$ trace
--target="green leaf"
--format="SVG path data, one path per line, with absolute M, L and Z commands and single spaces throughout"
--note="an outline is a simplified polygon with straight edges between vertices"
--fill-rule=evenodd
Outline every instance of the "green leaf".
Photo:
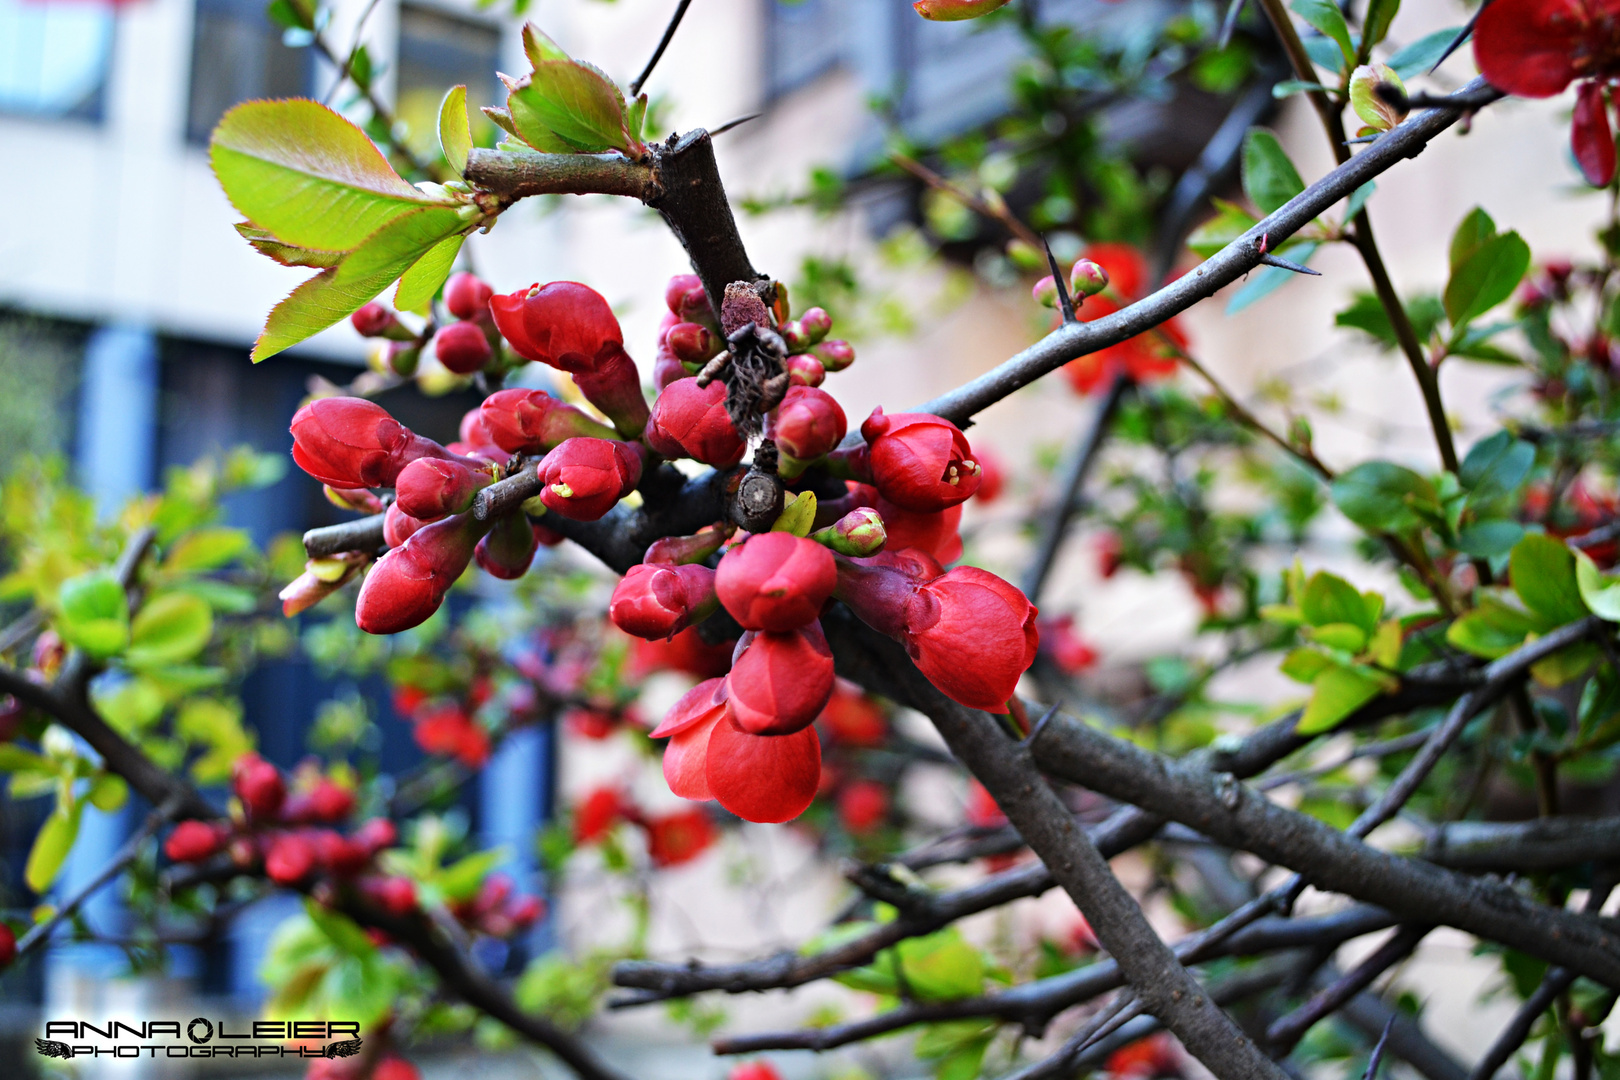
M 120 776 L 110 773 L 102 773 L 92 783 L 87 795 L 88 801 L 99 810 L 110 813 L 118 810 L 127 802 L 129 791 L 128 784 Z
M 46 819 L 35 838 L 26 862 L 24 876 L 27 886 L 36 894 L 44 894 L 56 879 L 76 839 L 82 814 L 82 804 L 75 801 L 65 810 L 60 804 Z
M 1344 65 L 1343 55 L 1338 45 L 1331 38 L 1320 36 L 1309 36 L 1304 39 L 1302 43 L 1312 63 L 1319 67 L 1335 73 L 1341 73 Z
M 1577 584 L 1581 597 L 1592 613 L 1607 621 L 1620 622 L 1620 577 L 1608 577 L 1604 575 L 1590 557 L 1585 552 L 1577 551 L 1575 555 Z
M 508 855 L 504 850 L 498 848 L 475 853 L 464 857 L 445 869 L 433 881 L 445 900 L 467 900 L 475 895 L 485 879 Z
M 1511 586 L 1529 610 L 1548 619 L 1553 627 L 1585 617 L 1588 612 L 1576 579 L 1574 554 L 1563 542 L 1544 534 L 1530 533 L 1513 547 L 1510 557 Z
M 440 148 L 452 170 L 459 176 L 464 174 L 472 144 L 466 101 L 466 85 L 456 85 L 448 91 L 441 105 L 438 119 Z
M 420 208 L 394 218 L 356 248 L 337 268 L 335 282 L 340 286 L 366 281 L 383 274 L 401 275 L 443 241 L 465 229 L 470 223 L 469 217 L 455 207 L 434 206 Z
M 1335 623 L 1346 623 L 1357 627 L 1369 634 L 1376 629 L 1379 612 L 1372 611 L 1354 586 L 1343 579 L 1325 571 L 1318 571 L 1308 582 L 1300 602 L 1301 610 L 1306 620 L 1314 626 L 1323 626 Z
M 953 927 L 934 934 L 902 941 L 896 947 L 906 982 L 919 999 L 934 1001 L 953 1000 L 978 994 L 983 990 L 984 968 L 982 955 Z
M 1386 688 L 1384 683 L 1371 669 L 1347 667 L 1336 665 L 1318 675 L 1313 684 L 1313 691 L 1308 704 L 1296 727 L 1299 734 L 1314 734 L 1328 729 L 1380 694 Z
M 1305 186 L 1299 174 L 1284 150 L 1275 134 L 1263 128 L 1256 127 L 1249 130 L 1244 143 L 1242 163 L 1242 182 L 1245 193 L 1264 214 L 1271 214 L 1303 191 Z
M 633 148 L 626 133 L 627 120 L 623 98 L 617 87 L 593 67 L 576 61 L 548 60 L 537 64 L 531 75 L 513 85 L 508 100 L 508 110 L 521 138 L 541 152 L 602 152 L 616 149 L 629 153 Z
M 245 530 L 220 527 L 210 527 L 196 530 L 185 535 L 170 548 L 163 561 L 163 569 L 174 572 L 200 572 L 213 570 L 231 563 L 252 550 L 253 544 L 250 536 Z
M 1456 547 L 1467 555 L 1480 558 L 1491 558 L 1508 553 L 1525 534 L 1525 528 L 1518 522 L 1511 519 L 1487 519 L 1471 524 L 1458 531 Z
M 282 265 L 321 268 L 336 266 L 342 259 L 344 253 L 309 249 L 283 243 L 267 230 L 259 228 L 248 222 L 240 222 L 233 227 L 256 250 Z
M 1259 301 L 1300 276 L 1296 272 L 1276 267 L 1263 267 L 1231 298 L 1226 309 L 1226 315 L 1232 315 Z M 1302 242 L 1295 246 L 1282 248 L 1279 253 L 1286 253 L 1287 257 L 1304 265 L 1313 257 L 1319 245 L 1312 242 Z
M 1192 233 L 1187 240 L 1188 247 L 1201 258 L 1209 258 L 1257 224 L 1258 219 L 1245 208 L 1229 201 L 1216 198 L 1211 200 L 1217 209 L 1217 213 Z
M 1317 92 L 1328 92 L 1330 88 L 1318 82 L 1295 79 L 1287 79 L 1274 84 L 1272 88 L 1272 94 L 1275 99 L 1283 99 L 1298 93 Z
M 1311 641 L 1353 656 L 1359 654 L 1366 648 L 1369 638 L 1368 632 L 1359 626 L 1346 622 L 1337 622 L 1306 628 L 1303 635 Z
M 1353 73 L 1349 84 L 1351 105 L 1353 110 L 1366 126 L 1377 132 L 1389 131 L 1401 122 L 1402 114 L 1377 93 L 1378 86 L 1387 82 L 1404 92 L 1405 88 L 1400 79 L 1386 64 L 1358 66 Z
M 1400 6 L 1400 0 L 1369 0 L 1366 12 L 1363 19 L 1362 55 L 1369 55 L 1372 48 L 1384 40 Z
M 395 307 L 399 310 L 426 314 L 433 299 L 447 279 L 466 238 L 464 234 L 458 233 L 438 243 L 401 276 L 395 296 Z
M 1290 7 L 1316 29 L 1337 44 L 1347 67 L 1353 65 L 1356 54 L 1349 28 L 1337 5 L 1329 0 L 1294 0 Z
M 816 514 L 817 500 L 813 492 L 802 492 L 790 498 L 778 518 L 771 527 L 770 532 L 788 532 L 800 537 L 808 536 Z
M 375 74 L 374 67 L 369 51 L 364 44 L 360 44 L 352 52 L 348 67 L 348 78 L 364 93 L 369 92 Z
M 1510 298 L 1529 267 L 1531 254 L 1528 244 L 1515 232 L 1508 232 L 1486 240 L 1471 251 L 1460 265 L 1455 267 L 1447 283 L 1443 298 L 1446 312 L 1454 326 L 1460 326 Z
M 1346 517 L 1356 524 L 1377 532 L 1405 533 L 1421 527 L 1425 519 L 1414 510 L 1414 506 L 1434 507 L 1438 505 L 1438 494 L 1430 482 L 1410 469 L 1388 462 L 1374 461 L 1361 464 L 1342 474 L 1333 483 L 1331 492 L 1334 503 Z
M 1403 79 L 1410 79 L 1425 72 L 1434 65 L 1456 37 L 1463 31 L 1463 27 L 1457 26 L 1433 32 L 1399 50 L 1388 58 L 1387 64 Z
M 0 772 L 11 773 L 48 773 L 54 776 L 56 769 L 47 759 L 12 743 L 0 743 Z
M 248 101 L 229 110 L 213 133 L 209 151 L 214 171 L 233 206 L 253 223 L 288 244 L 325 251 L 350 251 L 399 215 L 428 206 L 449 206 L 451 199 L 430 197 L 397 176 L 381 152 L 359 128 L 329 108 L 312 101 L 297 99 L 278 101 Z
M 1397 339 L 1384 307 L 1375 294 L 1369 293 L 1358 293 L 1350 306 L 1335 316 L 1335 325 L 1360 330 L 1374 338 L 1387 347 L 1393 348 L 1397 343 Z
M 1495 222 L 1482 207 L 1475 207 L 1463 219 L 1455 230 L 1449 246 L 1448 257 L 1452 273 L 1486 242 L 1497 235 Z
M 525 23 L 521 33 L 521 38 L 525 54 L 531 66 L 536 67 L 548 61 L 567 61 L 572 58 L 552 39 L 532 23 Z
M 213 631 L 213 616 L 208 604 L 197 596 L 188 593 L 169 592 L 146 603 L 135 617 L 127 660 L 135 668 L 180 663 L 192 659 L 208 644 Z
M 92 690 L 93 700 L 97 710 L 114 729 L 127 736 L 133 736 L 151 727 L 162 715 L 167 703 L 160 686 L 143 676 L 127 680 L 108 690 L 99 685 Z
M 1464 487 L 1470 489 L 1475 498 L 1492 498 L 1513 493 L 1524 482 L 1535 461 L 1535 447 L 1505 431 L 1500 431 L 1474 444 L 1459 467 L 1458 478 Z
M 315 0 L 272 0 L 267 9 L 267 15 L 271 21 L 284 29 L 312 31 L 315 27 Z
M 65 641 L 98 658 L 109 657 L 123 650 L 129 641 L 129 620 L 127 598 L 123 587 L 109 571 L 97 570 L 69 579 L 62 584 L 58 596 L 60 615 L 57 628 Z
M 1337 665 L 1331 657 L 1315 649 L 1301 647 L 1291 651 L 1279 667 L 1280 672 L 1289 678 L 1302 683 L 1310 684 L 1326 670 Z
M 352 956 L 364 958 L 376 955 L 377 947 L 363 929 L 348 917 L 310 899 L 306 899 L 304 905 L 306 913 L 315 926 L 328 941 L 341 952 Z
M 1366 206 L 1376 191 L 1376 184 L 1372 181 L 1368 181 L 1352 192 L 1346 204 L 1344 219 L 1347 223 L 1354 219 Z

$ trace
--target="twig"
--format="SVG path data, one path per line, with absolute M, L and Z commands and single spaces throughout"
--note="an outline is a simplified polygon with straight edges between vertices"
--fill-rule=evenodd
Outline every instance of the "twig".
M 1355 760 L 1384 757 L 1420 747 L 1429 739 L 1429 732 L 1418 731 L 1379 743 L 1357 748 L 1331 762 L 1266 778 L 1255 785 L 1259 791 L 1267 791 L 1311 779 L 1337 771 Z
M 334 525 L 309 530 L 304 534 L 303 541 L 307 556 L 312 559 L 323 558 L 349 551 L 373 552 L 384 545 L 383 529 L 385 514 L 375 514 Z
M 1235 398 L 1200 362 L 1184 349 L 1167 340 L 1179 360 L 1199 375 L 1221 400 L 1229 412 L 1242 424 L 1273 443 L 1317 474 L 1323 481 L 1331 483 L 1337 474 L 1318 458 L 1310 446 L 1297 446 L 1261 421 Z
M 1396 1020 L 1392 1016 L 1385 1026 L 1383 1032 L 1371 1052 L 1368 1065 L 1363 1075 L 1363 1080 L 1375 1080 L 1378 1072 Z
M 1230 0 L 1228 7 L 1221 24 L 1217 40 L 1217 47 L 1223 49 L 1228 45 L 1240 14 L 1244 5 L 1245 0 Z
M 1264 265 L 1286 270 L 1298 274 L 1309 276 L 1322 276 L 1321 272 L 1310 268 L 1304 265 L 1273 254 L 1261 254 L 1259 262 Z
M 1091 425 L 1084 431 L 1070 453 L 1057 497 L 1042 517 L 1041 532 L 1035 555 L 1022 583 L 1024 594 L 1037 602 L 1076 511 L 1086 479 L 1097 458 L 1124 397 L 1134 384 L 1128 375 L 1120 374 L 1115 377 L 1093 416 Z
M 177 794 L 171 796 L 160 806 L 149 813 L 141 828 L 131 835 L 100 871 L 75 894 L 59 906 L 48 918 L 32 927 L 16 944 L 17 956 L 24 956 L 47 939 L 57 926 L 74 915 L 89 898 L 119 875 L 140 853 L 146 842 L 179 813 L 184 798 Z
M 654 52 L 641 72 L 630 84 L 629 91 L 631 98 L 638 95 L 671 42 L 692 0 L 680 0 Z
M 356 24 L 354 32 L 354 41 L 333 83 L 322 100 L 322 105 L 329 105 L 332 98 L 350 76 L 353 63 L 362 45 L 361 36 L 367 22 L 377 6 L 379 0 L 368 0 L 367 5 L 362 12 Z
M 1423 925 L 1406 925 L 1399 928 L 1377 949 L 1354 968 L 1293 1012 L 1281 1017 L 1269 1026 L 1266 1033 L 1267 1040 L 1279 1055 L 1285 1056 L 1312 1026 L 1333 1013 L 1368 986 L 1387 969 L 1406 958 L 1429 932 L 1433 926 Z
M 1040 235 L 1019 219 L 999 199 L 994 204 L 964 189 L 918 161 L 898 151 L 893 151 L 888 156 L 891 162 L 932 188 L 954 199 L 983 216 L 998 222 L 1017 238 L 1037 251 L 1043 250 L 1044 242 Z

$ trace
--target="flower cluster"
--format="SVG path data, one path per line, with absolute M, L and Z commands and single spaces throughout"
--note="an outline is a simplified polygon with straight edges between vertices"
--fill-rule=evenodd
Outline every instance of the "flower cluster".
M 648 855 L 654 865 L 661 868 L 673 867 L 692 861 L 714 844 L 718 837 L 718 831 L 710 815 L 701 808 L 695 807 L 660 814 L 648 813 L 620 788 L 610 785 L 594 788 L 576 803 L 573 810 L 573 836 L 576 845 L 598 844 L 606 841 L 616 826 L 625 823 L 635 826 L 644 833 Z
M 1089 394 L 1123 375 L 1136 382 L 1150 382 L 1168 377 L 1176 371 L 1175 350 L 1186 348 L 1187 340 L 1177 318 L 1172 317 L 1154 330 L 1071 361 L 1062 370 L 1077 393 Z M 1092 319 L 1117 313 L 1124 305 L 1141 298 L 1148 284 L 1147 264 L 1138 250 L 1124 243 L 1099 243 L 1088 246 L 1084 256 L 1071 267 L 1070 288 L 1077 309 Z M 1034 288 L 1035 300 L 1047 306 L 1056 306 L 1057 289 L 1052 276 L 1042 278 Z
M 959 528 L 963 503 L 1000 487 L 957 426 L 934 414 L 871 412 L 851 441 L 845 411 L 821 383 L 855 358 L 847 342 L 829 338 L 831 319 L 818 307 L 790 319 L 786 298 L 733 283 L 718 313 L 696 275 L 678 275 L 667 286 L 653 379 L 658 392 L 649 408 L 617 322 L 603 297 L 581 284 L 557 281 L 500 296 L 467 274 L 453 280 L 451 313 L 521 358 L 566 372 L 607 424 L 546 393 L 524 389 L 497 390 L 465 417 L 459 441 L 444 447 L 401 426 L 376 405 L 356 398 L 325 398 L 308 403 L 294 420 L 295 460 L 349 505 L 368 509 L 373 489 L 394 488 L 383 526 L 389 549 L 364 578 L 355 615 L 362 630 L 388 634 L 424 622 L 472 561 L 499 578 L 522 575 L 553 520 L 593 521 L 605 516 L 659 461 L 686 459 L 721 470 L 735 470 L 748 455 L 751 433 L 762 440 L 751 467 L 772 471 L 787 490 L 789 506 L 771 529 L 742 534 L 728 521 L 655 541 L 615 586 L 608 615 L 619 629 L 703 678 L 651 734 L 667 740 L 663 769 L 673 792 L 689 799 L 711 799 L 747 820 L 777 822 L 797 817 L 822 789 L 821 744 L 814 725 L 834 693 L 834 662 L 818 617 L 836 592 L 867 623 L 902 642 L 927 677 L 952 699 L 973 707 L 1002 712 L 1035 651 L 1034 609 L 1013 586 L 976 567 L 943 568 L 963 554 Z M 422 746 L 478 765 L 488 754 L 488 738 L 459 705 L 441 704 L 413 716 Z M 473 511 L 482 489 L 528 466 L 535 469 L 539 501 L 485 521 Z M 840 786 L 836 798 L 850 833 L 870 833 L 889 817 L 889 796 L 880 783 Z M 288 590 L 303 608 L 362 569 L 365 558 L 335 566 L 310 564 L 309 583 Z M 733 646 L 695 640 L 694 628 L 723 610 L 743 633 Z M 1094 294 L 1108 278 L 1081 267 L 1076 279 Z M 397 335 L 390 320 L 372 312 L 366 329 Z M 843 495 L 817 502 L 817 494 L 843 483 Z M 589 719 L 606 734 L 617 724 Z

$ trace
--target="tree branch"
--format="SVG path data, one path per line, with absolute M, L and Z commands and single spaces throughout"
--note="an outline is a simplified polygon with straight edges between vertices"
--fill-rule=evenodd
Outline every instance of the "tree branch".
M 1128 340 L 1166 321 L 1260 265 L 1259 242 L 1266 236 L 1272 249 L 1367 182 L 1405 159 L 1420 153 L 1430 141 L 1457 122 L 1460 113 L 1449 110 L 1430 110 L 1405 122 L 1309 186 L 1306 190 L 1177 281 L 1114 314 L 1081 324 L 1064 326 L 982 376 L 916 407 L 915 411 L 932 412 L 963 426 L 978 412 L 1073 359 Z M 1475 80 L 1460 93 L 1474 95 L 1487 89 L 1484 80 Z
M 1442 866 L 1474 872 L 1525 872 L 1555 870 L 1590 862 L 1620 861 L 1620 817 L 1592 818 L 1550 817 L 1509 823 L 1460 821 L 1442 825 L 1431 834 L 1423 853 L 1425 858 Z
M 634 198 L 645 202 L 657 196 L 659 188 L 654 165 L 634 161 L 619 154 L 567 154 L 493 150 L 474 147 L 469 153 L 465 177 L 470 184 L 513 200 L 545 194 L 603 194 Z

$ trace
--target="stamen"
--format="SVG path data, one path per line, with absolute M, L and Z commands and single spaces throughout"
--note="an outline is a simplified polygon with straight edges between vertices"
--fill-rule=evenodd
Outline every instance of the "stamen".
M 571 498 L 574 493 L 568 484 L 559 482 L 551 485 L 551 490 L 560 497 L 565 498 Z

